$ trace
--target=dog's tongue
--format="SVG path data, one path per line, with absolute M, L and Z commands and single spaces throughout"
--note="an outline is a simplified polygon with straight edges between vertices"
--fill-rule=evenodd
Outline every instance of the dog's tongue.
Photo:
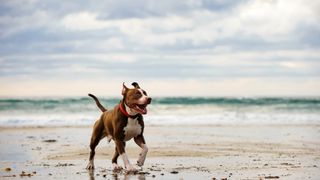
M 142 109 L 142 113 L 141 111 L 142 114 L 147 114 L 147 108 Z
M 147 112 L 147 110 L 146 106 L 142 106 L 142 107 L 138 105 L 137 104 L 137 109 L 136 109 L 139 113 L 144 114 L 148 113 Z
M 146 106 L 148 105 L 136 105 L 136 109 L 139 113 L 144 114 L 148 113 L 147 112 L 147 110 Z

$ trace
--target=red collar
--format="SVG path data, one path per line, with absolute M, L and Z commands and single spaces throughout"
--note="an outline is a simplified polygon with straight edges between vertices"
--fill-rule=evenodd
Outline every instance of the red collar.
M 120 101 L 120 104 L 118 105 L 120 110 L 122 113 L 123 114 L 127 117 L 130 118 L 134 119 L 139 115 L 137 114 L 138 115 L 133 115 L 133 116 L 128 114 L 124 108 L 123 107 L 124 105 L 123 101 Z

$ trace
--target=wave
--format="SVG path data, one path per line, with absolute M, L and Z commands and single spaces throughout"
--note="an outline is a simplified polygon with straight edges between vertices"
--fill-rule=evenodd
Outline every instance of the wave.
M 315 105 L 320 106 L 320 98 L 216 98 L 196 97 L 192 98 L 188 97 L 166 97 L 162 98 L 154 98 L 151 104 L 172 105 L 201 105 L 205 104 L 220 105 L 244 105 L 248 106 L 253 105 L 277 105 L 281 104 L 294 105 Z M 12 108 L 19 105 L 31 105 L 49 107 L 56 105 L 66 105 L 77 104 L 92 103 L 92 99 L 88 97 L 84 98 L 74 98 L 52 99 L 0 99 L 0 110 L 5 107 Z M 98 98 L 103 104 L 110 105 L 118 103 L 120 100 L 120 98 Z
M 320 123 L 320 98 L 222 98 L 214 98 L 198 97 L 194 98 L 186 97 L 166 97 L 162 98 L 154 98 L 151 105 L 148 108 L 147 123 L 154 124 L 165 124 L 169 123 L 174 124 L 183 124 L 190 123 L 199 124 L 232 123 L 236 124 L 251 123 Z M 75 125 L 73 124 L 91 125 L 99 116 L 100 112 L 92 99 L 88 97 L 82 98 L 66 98 L 26 99 L 0 99 L 0 126 L 39 125 Z M 99 98 L 102 104 L 108 108 L 112 108 L 120 102 L 120 98 Z

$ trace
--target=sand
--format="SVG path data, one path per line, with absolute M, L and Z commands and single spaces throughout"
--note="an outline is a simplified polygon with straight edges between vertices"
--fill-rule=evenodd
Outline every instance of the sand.
M 89 150 L 88 146 L 92 128 L 86 126 L 78 127 L 0 127 L 0 179 L 14 179 L 22 177 L 33 179 L 153 179 L 286 179 L 320 179 L 320 125 L 211 125 L 193 126 L 189 125 L 161 126 L 154 126 L 146 125 L 145 136 L 149 148 L 149 152 L 145 164 L 137 174 L 127 174 L 123 171 L 118 173 L 112 172 L 111 160 L 114 150 L 114 142 L 108 143 L 106 139 L 102 140 L 97 148 L 95 162 L 96 169 L 88 172 L 85 168 L 88 162 Z M 130 161 L 134 163 L 137 159 L 140 150 L 131 139 L 127 144 L 127 150 Z M 118 159 L 119 164 L 123 165 L 121 158 Z

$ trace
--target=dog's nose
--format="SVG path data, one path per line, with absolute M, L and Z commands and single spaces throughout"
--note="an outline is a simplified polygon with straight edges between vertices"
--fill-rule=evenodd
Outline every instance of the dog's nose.
M 149 97 L 147 100 L 147 103 L 150 104 L 152 99 L 152 98 Z

